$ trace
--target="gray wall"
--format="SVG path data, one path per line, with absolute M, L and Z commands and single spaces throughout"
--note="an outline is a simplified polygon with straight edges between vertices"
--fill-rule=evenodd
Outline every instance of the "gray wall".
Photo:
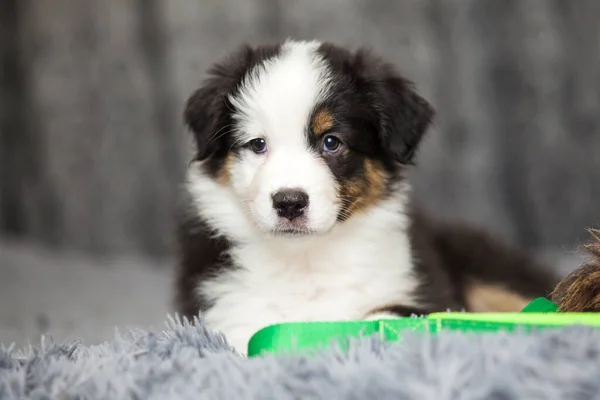
M 352 46 L 369 45 L 395 62 L 439 111 L 436 123 L 422 149 L 415 179 L 415 197 L 439 217 L 465 220 L 489 228 L 510 241 L 533 247 L 568 247 L 586 238 L 585 229 L 600 222 L 600 116 L 600 3 L 596 0 L 329 0 L 103 0 L 5 0 L 0 7 L 0 61 L 2 65 L 0 103 L 0 231 L 3 236 L 30 239 L 61 248 L 73 248 L 100 255 L 134 251 L 152 255 L 170 254 L 173 205 L 188 156 L 188 137 L 181 124 L 182 103 L 203 77 L 204 68 L 243 41 L 257 42 L 288 37 L 318 38 Z

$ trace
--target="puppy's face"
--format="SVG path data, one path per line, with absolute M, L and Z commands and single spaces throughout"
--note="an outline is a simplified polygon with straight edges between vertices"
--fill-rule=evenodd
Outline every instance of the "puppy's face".
M 390 66 L 362 52 L 353 53 L 329 44 L 288 41 L 275 47 L 244 48 L 213 68 L 210 79 L 190 97 L 186 106 L 185 119 L 195 136 L 197 147 L 197 160 L 201 161 L 204 172 L 230 190 L 255 226 L 274 235 L 300 235 L 324 233 L 356 214 L 376 205 L 388 195 L 400 178 L 403 166 L 411 163 L 414 152 L 433 115 L 432 107 L 411 89 L 410 83 L 396 74 Z

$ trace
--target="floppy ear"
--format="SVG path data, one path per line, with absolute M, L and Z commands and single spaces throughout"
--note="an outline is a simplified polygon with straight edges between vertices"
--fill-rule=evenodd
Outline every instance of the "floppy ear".
M 193 133 L 197 149 L 196 159 L 202 161 L 214 154 L 226 151 L 232 125 L 230 113 L 232 106 L 228 97 L 235 90 L 247 68 L 254 50 L 248 45 L 243 45 L 240 49 L 230 54 L 220 62 L 215 64 L 208 72 L 209 78 L 203 82 L 203 86 L 196 90 L 189 98 L 186 103 L 183 115 L 185 124 Z
M 391 65 L 369 54 L 361 49 L 356 55 L 355 60 L 372 90 L 371 96 L 373 105 L 380 118 L 380 141 L 381 145 L 395 161 L 405 164 L 413 163 L 414 156 L 423 136 L 431 123 L 435 114 L 433 107 L 423 98 L 417 94 L 412 83 L 398 74 Z
M 233 108 L 228 97 L 236 90 L 254 55 L 254 51 L 249 45 L 243 45 L 240 49 L 230 54 L 220 62 L 213 65 L 208 72 L 208 77 L 200 88 L 195 91 L 187 100 L 183 116 L 185 123 L 194 135 L 197 151 L 196 160 L 203 160 L 220 151 L 226 151 L 226 145 L 230 137 L 229 132 L 233 128 L 230 113 Z
M 227 99 L 227 86 L 222 78 L 213 77 L 202 87 L 194 92 L 187 101 L 184 112 L 184 122 L 193 133 L 197 150 L 196 159 L 201 161 L 209 157 L 220 149 L 225 139 L 225 132 L 220 132 L 221 129 L 226 129 L 227 123 L 226 103 Z
M 398 76 L 392 75 L 386 76 L 380 89 L 380 94 L 384 100 L 380 116 L 381 120 L 381 138 L 382 144 L 396 161 L 405 164 L 413 163 L 415 153 L 435 114 L 433 107 L 423 98 L 414 91 L 411 83 Z

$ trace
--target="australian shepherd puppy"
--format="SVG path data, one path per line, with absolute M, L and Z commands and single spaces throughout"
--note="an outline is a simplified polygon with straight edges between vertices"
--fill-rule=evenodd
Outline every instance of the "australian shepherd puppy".
M 327 43 L 288 40 L 276 45 L 242 48 L 212 67 L 204 84 L 189 97 L 183 117 L 195 137 L 195 156 L 189 168 L 179 228 L 180 264 L 177 281 L 178 312 L 190 317 L 201 313 L 208 328 L 223 332 L 231 346 L 243 353 L 252 334 L 266 325 L 288 321 L 353 320 L 425 313 L 446 310 L 491 311 L 517 311 L 533 298 L 550 293 L 556 278 L 525 255 L 504 247 L 476 229 L 433 222 L 418 212 L 412 205 L 407 170 L 414 163 L 415 153 L 434 116 L 433 108 L 391 65 L 364 50 L 352 51 Z

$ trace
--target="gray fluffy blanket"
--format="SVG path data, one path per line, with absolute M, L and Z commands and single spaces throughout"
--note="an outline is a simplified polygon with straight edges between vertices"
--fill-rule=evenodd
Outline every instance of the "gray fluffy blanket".
M 353 343 L 347 354 L 333 348 L 312 356 L 269 356 L 245 359 L 232 353 L 223 338 L 204 329 L 201 323 L 195 325 L 169 318 L 166 331 L 158 334 L 136 331 L 116 335 L 114 340 L 98 346 L 86 346 L 82 343 L 53 344 L 43 340 L 39 346 L 21 350 L 6 348 L 0 349 L 0 399 L 267 399 L 504 399 L 600 399 L 600 332 L 591 328 L 570 327 L 528 335 L 503 333 L 480 335 L 447 332 L 436 336 L 418 336 L 407 333 L 399 343 L 382 343 L 370 338 L 364 338 Z

